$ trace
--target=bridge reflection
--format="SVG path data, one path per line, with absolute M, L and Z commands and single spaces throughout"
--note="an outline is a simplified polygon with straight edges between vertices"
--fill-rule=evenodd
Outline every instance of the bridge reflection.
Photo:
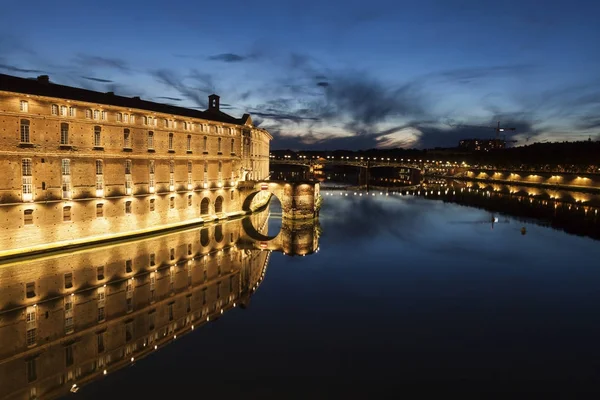
M 489 221 L 476 221 L 491 224 L 506 223 L 506 215 L 520 222 L 546 226 L 572 234 L 589 237 L 600 241 L 600 195 L 596 195 L 562 190 L 541 190 L 537 188 L 522 186 L 439 180 L 439 182 L 402 189 L 389 191 L 384 188 L 378 188 L 369 192 L 363 192 L 348 190 L 333 190 L 324 188 L 322 193 L 326 198 L 326 202 L 332 201 L 343 196 L 385 196 L 400 199 L 419 197 L 424 199 L 454 203 L 490 211 L 491 213 Z M 448 221 L 454 223 L 458 221 Z
M 293 226 L 293 221 L 283 221 L 280 233 L 274 237 L 268 236 L 269 214 L 266 210 L 243 220 L 227 221 L 197 228 L 99 247 L 57 253 L 0 264 L 0 385 L 0 399 L 56 398 L 139 360 L 218 318 L 229 310 L 238 307 L 244 308 L 263 280 L 273 251 L 304 255 L 314 253 L 318 248 L 317 221 L 305 222 L 301 227 Z

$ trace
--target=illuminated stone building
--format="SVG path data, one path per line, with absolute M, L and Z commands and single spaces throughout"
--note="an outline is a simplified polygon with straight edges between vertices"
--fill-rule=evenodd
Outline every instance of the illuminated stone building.
M 121 96 L 54 84 L 45 75 L 34 79 L 26 79 L 0 74 L 0 166 L 3 178 L 0 182 L 0 242 L 5 250 L 94 236 L 145 229 L 192 220 L 205 221 L 223 217 L 239 211 L 241 201 L 237 187 L 238 181 L 267 179 L 269 172 L 269 143 L 272 138 L 267 131 L 254 126 L 249 114 L 236 118 L 221 112 L 218 95 L 209 95 L 209 107 L 205 112 Z
M 469 151 L 486 151 L 497 150 L 506 148 L 506 141 L 498 139 L 464 139 L 459 141 L 459 148 Z
M 237 220 L 141 240 L 5 264 L 0 269 L 0 377 L 0 399 L 54 398 L 134 362 L 199 327 L 216 319 L 232 308 L 245 305 L 264 277 L 270 252 L 258 250 L 242 250 L 235 245 L 243 233 L 241 221 Z M 263 212 L 257 221 L 260 230 L 265 231 Z

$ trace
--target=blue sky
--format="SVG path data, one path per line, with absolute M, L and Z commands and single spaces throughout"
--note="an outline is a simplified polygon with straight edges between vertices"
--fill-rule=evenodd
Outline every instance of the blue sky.
M 600 135 L 600 1 L 469 0 L 425 1 L 355 1 L 333 2 L 308 0 L 300 2 L 270 1 L 120 1 L 86 2 L 66 0 L 58 3 L 45 1 L 7 2 L 0 13 L 0 73 L 29 77 L 45 73 L 55 82 L 190 107 L 205 108 L 207 94 L 217 92 L 228 113 L 237 116 L 249 111 L 257 123 L 274 133 L 273 148 L 353 149 L 379 147 L 417 147 L 454 146 L 461 137 L 493 137 L 494 130 L 470 126 L 492 126 L 499 120 L 506 127 L 515 127 L 514 139 L 523 144 L 536 141 L 581 140 Z

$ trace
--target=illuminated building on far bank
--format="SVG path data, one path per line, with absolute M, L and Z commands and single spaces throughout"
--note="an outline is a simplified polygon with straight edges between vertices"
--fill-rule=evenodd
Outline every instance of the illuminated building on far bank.
M 210 95 L 208 110 L 201 111 L 120 96 L 111 92 L 103 93 L 50 83 L 48 76 L 26 79 L 0 74 L 0 166 L 3 178 L 0 182 L 0 217 L 3 222 L 0 238 L 3 250 L 108 234 L 153 228 L 189 220 L 210 220 L 224 217 L 241 209 L 241 201 L 237 187 L 239 181 L 267 179 L 269 172 L 269 145 L 272 137 L 266 130 L 256 127 L 248 113 L 237 119 L 220 110 L 219 95 Z
M 464 149 L 470 151 L 488 151 L 506 148 L 506 143 L 504 140 L 496 139 L 464 139 L 459 141 L 459 148 Z

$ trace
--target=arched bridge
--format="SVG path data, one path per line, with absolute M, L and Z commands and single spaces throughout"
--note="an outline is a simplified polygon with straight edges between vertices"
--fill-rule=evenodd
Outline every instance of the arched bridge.
M 308 167 L 312 169 L 316 166 L 334 165 L 345 166 L 352 166 L 362 168 L 391 167 L 413 169 L 421 171 L 423 166 L 422 163 L 415 163 L 400 161 L 396 161 L 396 159 L 382 159 L 378 160 L 352 160 L 348 159 L 344 160 L 326 159 L 271 159 L 270 164 L 291 165 L 299 165 Z
M 263 205 L 256 202 L 257 196 L 262 193 L 267 193 L 276 196 L 281 203 L 283 219 L 311 219 L 318 215 L 320 204 L 320 187 L 318 182 L 314 181 L 303 181 L 297 182 L 275 181 L 266 180 L 264 181 L 243 181 L 238 184 L 238 188 L 242 199 L 242 211 L 253 211 Z

